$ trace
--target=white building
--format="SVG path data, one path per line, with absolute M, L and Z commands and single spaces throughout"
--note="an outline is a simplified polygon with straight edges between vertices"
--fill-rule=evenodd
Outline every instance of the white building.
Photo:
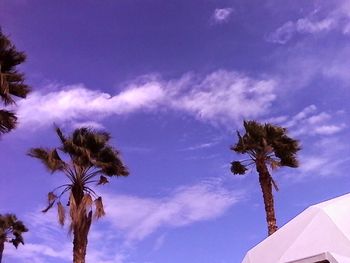
M 289 222 L 272 235 L 267 238 L 249 251 L 245 256 L 242 263 L 324 263 L 328 262 L 333 263 L 350 263 L 350 193 L 336 198 L 311 206 L 304 211 Z

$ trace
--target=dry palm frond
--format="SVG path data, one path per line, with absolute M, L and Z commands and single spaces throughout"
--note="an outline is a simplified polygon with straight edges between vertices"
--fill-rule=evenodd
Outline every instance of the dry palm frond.
M 82 218 L 88 211 L 91 211 L 92 206 L 93 202 L 92 198 L 90 194 L 85 194 L 78 208 L 77 215 L 78 218 Z
M 272 170 L 275 170 L 280 167 L 280 163 L 278 161 L 272 160 L 270 162 L 270 166 Z
M 57 197 L 53 192 L 49 192 L 48 195 L 48 206 L 43 210 L 41 211 L 44 213 L 46 213 L 54 204 L 57 198 Z
M 78 219 L 77 218 L 77 209 L 78 211 L 77 206 L 75 200 L 75 199 L 72 193 L 71 192 L 69 200 L 70 212 L 71 222 L 72 220 L 72 225 L 75 225 L 76 224 Z
M 92 198 L 90 194 L 85 194 L 82 200 L 82 201 L 81 205 L 85 207 L 91 207 L 93 203 L 93 202 Z
M 104 176 L 101 175 L 98 183 L 96 184 L 99 185 L 105 185 L 103 184 L 109 183 L 108 179 Z
M 58 202 L 57 204 L 58 212 L 58 216 L 60 225 L 63 226 L 65 221 L 65 210 L 61 202 Z
M 60 158 L 56 149 L 40 148 L 33 148 L 29 150 L 28 155 L 31 157 L 41 160 L 48 170 L 52 172 L 52 173 L 58 170 L 63 170 L 66 165 L 64 161 Z
M 102 197 L 97 197 L 99 198 L 95 199 L 94 204 L 95 202 L 95 211 L 94 216 L 97 220 L 98 219 L 105 215 L 104 206 L 103 207 Z
M 49 192 L 48 195 L 48 199 L 49 203 L 57 199 L 57 197 L 53 192 Z

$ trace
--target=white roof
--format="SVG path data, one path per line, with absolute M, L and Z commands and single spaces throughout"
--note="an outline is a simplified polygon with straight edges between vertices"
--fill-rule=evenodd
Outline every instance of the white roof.
M 289 222 L 272 235 L 264 240 L 248 252 L 241 263 L 312 263 L 323 260 L 327 260 L 332 263 L 350 263 L 350 193 L 336 198 L 311 206 L 304 211 Z

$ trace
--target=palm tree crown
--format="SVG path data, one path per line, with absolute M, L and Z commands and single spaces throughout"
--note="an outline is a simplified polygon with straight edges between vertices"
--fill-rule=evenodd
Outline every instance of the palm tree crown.
M 105 214 L 101 197 L 97 195 L 91 187 L 92 184 L 102 185 L 108 183 L 107 177 L 118 176 L 126 176 L 129 174 L 127 169 L 119 157 L 119 152 L 109 145 L 110 135 L 105 132 L 95 131 L 88 128 L 80 128 L 75 130 L 70 137 L 66 137 L 57 126 L 56 131 L 61 143 L 60 147 L 51 149 L 45 148 L 33 148 L 29 151 L 29 155 L 42 161 L 42 162 L 51 173 L 60 172 L 64 174 L 68 179 L 68 183 L 60 186 L 48 193 L 48 205 L 42 212 L 47 212 L 56 202 L 59 216 L 59 222 L 62 226 L 65 221 L 65 209 L 61 202 L 65 193 L 68 193 L 67 207 L 69 205 L 69 213 L 71 221 L 70 228 L 74 236 L 74 262 L 84 262 L 87 243 L 87 236 L 91 224 L 93 209 L 95 218 L 100 218 Z M 61 158 L 62 153 L 67 158 Z
M 244 121 L 245 134 L 241 135 L 237 130 L 238 142 L 230 148 L 235 152 L 248 155 L 248 159 L 241 161 L 233 161 L 231 164 L 231 170 L 233 174 L 245 174 L 250 165 L 254 165 L 259 175 L 259 181 L 262 189 L 267 217 L 269 234 L 271 234 L 277 230 L 273 201 L 272 186 L 278 191 L 278 188 L 269 171 L 268 166 L 273 170 L 279 167 L 286 166 L 294 168 L 299 166 L 296 156 L 297 152 L 301 149 L 298 141 L 287 136 L 287 130 L 284 128 L 270 124 L 265 124 L 263 125 L 255 121 Z
M 15 46 L 11 42 L 2 32 L 0 27 L 0 98 L 4 105 L 14 104 L 15 102 L 14 97 L 25 98 L 31 89 L 28 85 L 24 84 L 24 75 L 16 70 L 16 66 L 24 62 L 26 58 L 24 52 L 17 51 Z M 5 110 L 3 108 L 0 112 L 0 134 L 6 133 L 14 129 L 17 123 L 17 118 L 15 114 L 11 111 Z
M 22 235 L 23 233 L 28 231 L 28 230 L 21 220 L 20 222 L 14 214 L 7 214 L 1 215 L 0 213 L 0 263 L 2 259 L 2 255 L 4 248 L 4 243 L 7 242 L 11 243 L 17 248 L 19 244 L 24 244 L 24 241 Z

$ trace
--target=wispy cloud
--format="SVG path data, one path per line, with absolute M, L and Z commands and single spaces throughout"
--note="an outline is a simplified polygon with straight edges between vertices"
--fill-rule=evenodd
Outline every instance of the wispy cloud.
M 283 124 L 283 126 L 289 128 L 291 132 L 294 136 L 307 135 L 332 135 L 341 131 L 346 128 L 346 124 L 338 120 L 332 116 L 339 115 L 339 113 L 332 114 L 325 112 L 319 112 L 315 105 L 310 105 L 294 116 L 288 121 Z
M 274 43 L 284 44 L 288 42 L 296 34 L 315 34 L 324 32 L 328 32 L 332 30 L 339 30 L 341 33 L 346 34 L 350 33 L 350 6 L 348 1 L 338 1 L 338 5 L 331 10 L 330 9 L 326 16 L 322 16 L 318 8 L 311 13 L 305 17 L 298 19 L 295 21 L 289 21 L 284 24 L 271 33 L 267 36 L 267 40 Z
M 206 182 L 191 186 L 179 187 L 168 196 L 160 199 L 156 198 L 142 198 L 134 196 L 113 196 L 107 195 L 105 198 L 107 206 L 108 215 L 107 220 L 118 229 L 124 232 L 127 241 L 136 241 L 141 240 L 148 236 L 157 230 L 164 227 L 171 228 L 186 226 L 201 221 L 214 219 L 224 214 L 228 209 L 242 198 L 242 193 L 234 192 L 228 190 L 216 183 Z
M 337 176 L 342 176 L 346 174 L 344 169 L 346 169 L 343 163 L 347 163 L 350 160 L 348 150 L 342 139 L 335 137 L 325 137 L 314 142 L 314 144 L 310 145 L 308 151 L 300 156 L 300 167 L 287 177 L 297 180 L 303 180 L 303 179 L 321 176 L 325 177 L 330 176 L 334 177 Z
M 182 149 L 179 151 L 192 151 L 204 149 L 211 148 L 218 144 L 218 143 L 224 138 L 220 136 L 216 136 L 216 137 L 209 139 L 205 142 L 204 142 L 197 144 Z
M 172 108 L 181 110 L 193 115 L 198 119 L 213 123 L 230 124 L 234 122 L 239 123 L 244 118 L 253 118 L 267 113 L 272 103 L 276 98 L 274 91 L 277 83 L 273 78 L 265 79 L 254 79 L 239 73 L 226 71 L 222 70 L 218 70 L 208 75 L 203 79 L 191 85 L 191 89 L 186 92 L 180 93 L 178 97 L 173 99 Z
M 89 245 L 87 253 L 88 262 L 115 263 L 121 263 L 130 262 L 130 254 L 137 243 L 161 229 L 169 229 L 188 226 L 201 221 L 212 220 L 221 216 L 229 209 L 243 198 L 243 193 L 224 188 L 221 182 L 216 180 L 204 181 L 194 185 L 179 187 L 160 198 L 110 194 L 103 194 L 107 216 L 92 226 L 89 237 Z M 6 257 L 11 257 L 22 263 L 32 262 L 36 263 L 53 262 L 71 262 L 72 248 L 71 238 L 67 233 L 67 228 L 62 228 L 58 225 L 56 211 L 50 211 L 45 215 L 39 212 L 31 213 L 24 217 L 30 229 L 35 229 L 35 231 L 30 231 L 26 237 L 26 245 L 17 250 L 9 247 L 6 252 Z M 159 249 L 166 239 L 163 232 L 155 241 L 154 249 Z
M 61 123 L 71 122 L 75 126 L 88 121 L 91 125 L 99 126 L 98 121 L 112 115 L 124 115 L 139 111 L 152 111 L 162 108 L 185 112 L 200 120 L 212 123 L 231 124 L 245 118 L 253 118 L 266 113 L 277 96 L 273 93 L 277 82 L 271 78 L 255 79 L 240 73 L 232 71 L 218 70 L 203 77 L 193 74 L 186 74 L 180 78 L 167 81 L 151 76 L 144 78 L 142 82 L 137 80 L 129 85 L 121 92 L 113 95 L 99 91 L 94 91 L 81 84 L 66 86 L 56 91 L 52 91 L 48 93 L 34 92 L 25 100 L 20 101 L 18 113 L 22 127 L 40 127 L 50 125 L 54 122 Z
M 213 14 L 212 18 L 215 24 L 216 23 L 223 23 L 228 21 L 233 11 L 233 9 L 229 7 L 225 8 L 219 8 L 215 9 Z

